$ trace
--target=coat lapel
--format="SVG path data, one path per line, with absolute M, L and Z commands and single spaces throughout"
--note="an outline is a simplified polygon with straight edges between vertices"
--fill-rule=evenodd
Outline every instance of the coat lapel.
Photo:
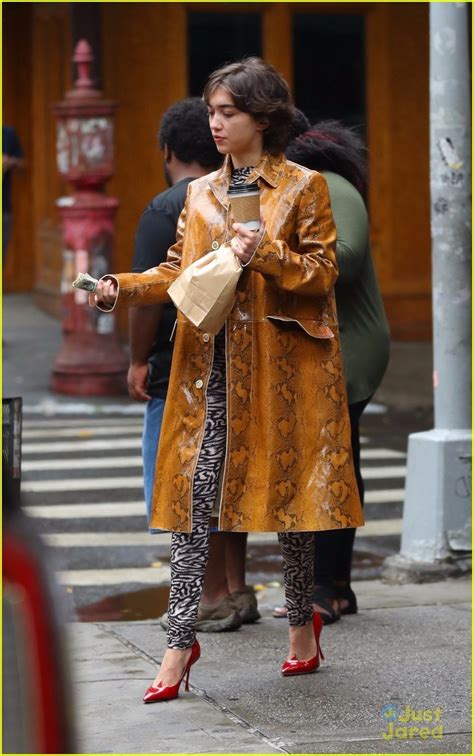
M 260 178 L 274 188 L 279 184 L 284 171 L 285 159 L 283 155 L 272 156 L 267 153 L 263 153 L 262 158 L 249 176 L 246 183 L 252 183 L 256 181 Z M 229 155 L 227 155 L 224 161 L 222 168 L 217 173 L 216 177 L 209 182 L 209 187 L 221 205 L 227 210 L 229 206 L 227 191 L 231 180 L 232 170 L 232 163 Z

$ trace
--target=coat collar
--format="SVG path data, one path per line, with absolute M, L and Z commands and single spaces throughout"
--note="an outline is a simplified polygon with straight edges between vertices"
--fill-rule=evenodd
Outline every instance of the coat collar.
M 255 182 L 258 178 L 262 179 L 273 188 L 277 187 L 282 177 L 286 160 L 283 154 L 273 156 L 265 152 L 245 183 L 250 183 Z M 227 155 L 221 168 L 217 173 L 216 177 L 209 182 L 210 188 L 220 203 L 226 208 L 228 208 L 227 190 L 230 183 L 232 171 L 232 166 L 230 155 Z

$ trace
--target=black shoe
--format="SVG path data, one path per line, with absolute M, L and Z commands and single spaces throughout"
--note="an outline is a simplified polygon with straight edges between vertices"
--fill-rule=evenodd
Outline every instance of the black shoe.
M 339 601 L 344 600 L 348 601 L 348 606 L 339 610 L 341 615 L 355 614 L 358 612 L 358 608 L 356 596 L 350 586 L 349 584 L 344 586 L 336 586 L 336 597 Z
M 339 600 L 335 590 L 332 586 L 316 586 L 313 591 L 312 600 L 314 609 L 320 616 L 324 625 L 332 624 L 340 619 L 341 614 L 337 608 L 336 610 L 331 602 Z

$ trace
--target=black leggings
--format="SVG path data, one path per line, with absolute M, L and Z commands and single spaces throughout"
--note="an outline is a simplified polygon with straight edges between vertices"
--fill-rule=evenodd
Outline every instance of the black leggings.
M 320 531 L 315 533 L 314 572 L 314 584 L 318 586 L 331 587 L 336 583 L 350 584 L 353 548 L 356 528 L 345 528 L 336 530 Z M 349 412 L 351 428 L 351 441 L 356 479 L 362 507 L 364 503 L 364 486 L 360 468 L 360 444 L 359 423 L 361 416 L 371 397 L 366 400 L 349 405 Z

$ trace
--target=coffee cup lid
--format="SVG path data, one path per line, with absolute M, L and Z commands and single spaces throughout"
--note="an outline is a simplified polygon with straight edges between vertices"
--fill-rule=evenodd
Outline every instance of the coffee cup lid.
M 245 184 L 233 185 L 229 186 L 228 193 L 230 195 L 235 195 L 259 192 L 259 187 L 258 183 L 251 183 Z

